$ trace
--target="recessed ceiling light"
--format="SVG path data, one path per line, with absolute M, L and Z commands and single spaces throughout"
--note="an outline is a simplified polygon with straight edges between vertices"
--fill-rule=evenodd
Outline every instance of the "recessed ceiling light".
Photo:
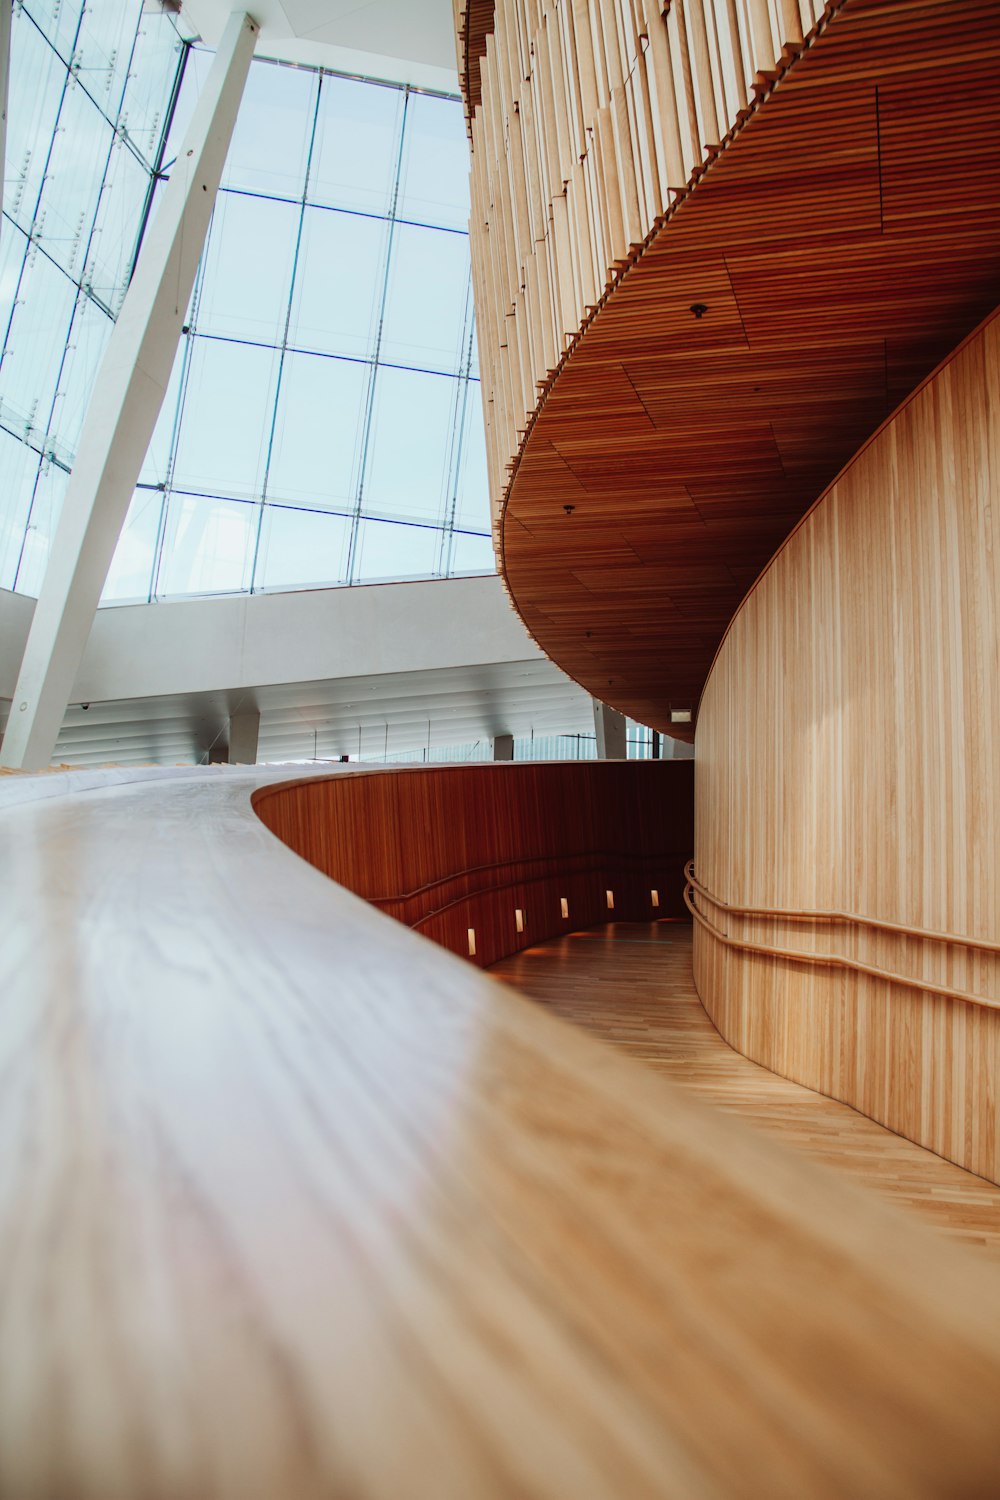
M 670 710 L 670 719 L 672 723 L 690 723 L 692 715 L 690 710 L 676 709 Z

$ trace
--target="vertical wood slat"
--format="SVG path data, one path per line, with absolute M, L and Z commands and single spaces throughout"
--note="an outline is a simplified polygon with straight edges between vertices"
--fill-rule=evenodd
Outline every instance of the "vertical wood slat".
M 491 498 L 496 516 L 522 433 L 537 404 L 540 388 L 633 247 L 641 243 L 702 162 L 734 124 L 755 79 L 773 72 L 777 50 L 767 0 L 568 0 L 495 0 L 492 34 L 485 38 L 477 65 L 481 103 L 470 109 L 477 232 L 472 238 L 479 327 L 505 330 L 497 340 L 484 335 L 481 368 L 485 406 L 492 414 L 488 454 Z M 779 0 L 784 46 L 795 47 L 823 12 L 823 0 Z M 463 39 L 477 23 L 466 2 L 456 10 Z
M 810 512 L 762 576 L 734 618 L 705 687 L 696 730 L 699 761 L 697 878 L 713 895 L 741 907 L 846 911 L 920 930 L 956 934 L 952 944 L 851 924 L 811 923 L 707 910 L 732 940 L 843 957 L 975 996 L 1000 997 L 1000 955 L 962 943 L 963 936 L 1000 945 L 1000 785 L 994 771 L 1000 731 L 1000 526 L 987 481 L 1000 453 L 1000 419 L 990 396 L 1000 382 L 1000 316 L 994 316 L 900 409 Z M 1000 1180 L 1000 1129 L 993 1095 L 1000 1070 L 1000 1012 L 859 973 L 741 953 L 700 927 L 695 936 L 696 980 L 709 1015 L 737 1049 L 777 1072 L 839 1099 L 993 1182 Z
M 614 918 L 644 920 L 653 915 L 651 890 L 659 892 L 658 916 L 683 917 L 683 867 L 693 842 L 693 762 L 675 761 L 505 764 L 373 771 L 284 784 L 256 793 L 253 807 L 272 832 L 327 875 L 440 944 L 468 957 L 468 928 L 476 929 L 475 963 L 483 966 L 568 928 L 559 903 L 567 897 L 574 929 L 609 920 L 606 890 L 614 890 Z M 525 914 L 524 930 L 519 932 L 512 917 L 516 907 Z

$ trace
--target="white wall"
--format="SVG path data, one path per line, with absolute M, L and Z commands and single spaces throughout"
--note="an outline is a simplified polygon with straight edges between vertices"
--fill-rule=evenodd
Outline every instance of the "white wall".
M 114 700 L 519 661 L 542 661 L 543 656 L 511 609 L 499 578 L 485 577 L 211 598 L 99 610 L 72 693 L 72 701 Z M 0 697 L 11 697 L 34 601 L 0 591 Z

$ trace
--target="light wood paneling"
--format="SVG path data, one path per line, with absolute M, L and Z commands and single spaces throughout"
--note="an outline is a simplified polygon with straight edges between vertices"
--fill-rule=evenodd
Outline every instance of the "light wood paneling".
M 465 104 L 467 120 L 471 135 L 471 120 L 482 99 L 481 64 L 486 46 L 486 37 L 493 30 L 495 0 L 453 0 L 453 11 L 456 33 L 459 82 Z
M 641 761 L 478 765 L 355 773 L 269 788 L 256 795 L 255 808 L 271 830 L 323 872 L 424 935 L 483 966 L 574 923 L 592 924 L 609 919 L 607 892 L 612 890 L 615 915 L 636 918 L 650 916 L 654 889 L 663 914 L 683 914 L 683 868 L 693 843 L 693 763 Z M 469 955 L 468 929 L 475 932 L 475 955 Z
M 0 1130 L 0 1494 L 13 1500 L 804 1500 L 980 1500 L 1000 1492 L 1000 1286 L 992 1268 L 773 1147 L 410 933 L 291 855 L 252 814 L 248 797 L 276 773 L 220 770 L 4 779 L 0 787 Z
M 695 709 L 715 648 L 743 594 L 795 522 L 880 422 L 997 302 L 1000 280 L 1000 10 L 993 0 L 850 0 L 819 7 L 607 0 L 581 7 L 564 0 L 507 0 L 485 47 L 482 100 L 474 122 L 472 244 L 491 477 L 502 568 L 514 604 L 542 649 L 596 695 L 640 720 L 682 737 L 669 708 Z
M 811 1160 L 820 1161 L 940 1230 L 946 1237 L 977 1248 L 1000 1267 L 1000 1189 L 886 1129 L 850 1107 L 784 1079 L 741 1056 L 723 1040 L 698 998 L 691 969 L 691 927 L 685 924 L 615 924 L 598 931 L 578 932 L 503 960 L 490 972 L 554 1012 L 616 1047 L 705 1102 L 734 1115 Z
M 1000 785 L 995 766 L 1000 734 L 1000 495 L 1000 321 L 995 316 L 962 347 L 886 425 L 819 501 L 764 573 L 730 626 L 706 686 L 698 726 L 697 907 L 730 941 L 722 943 L 706 925 L 695 934 L 695 975 L 706 1007 L 728 1041 L 764 1065 L 841 1100 L 994 1181 L 1000 1177 L 996 1081 L 1000 1071 Z M 741 949 L 740 944 L 839 956 L 848 968 L 800 963 Z M 931 991 L 889 982 L 853 966 L 892 970 Z M 986 1005 L 946 998 L 951 991 L 979 997 Z

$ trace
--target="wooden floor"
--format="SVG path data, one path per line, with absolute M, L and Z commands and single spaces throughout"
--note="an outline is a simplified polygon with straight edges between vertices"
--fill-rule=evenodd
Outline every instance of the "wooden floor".
M 721 1037 L 701 1005 L 691 975 L 691 926 L 676 923 L 618 924 L 574 934 L 525 951 L 494 966 L 490 972 L 555 1013 L 607 1041 L 726 1112 L 736 1114 L 800 1152 L 819 1159 L 938 1227 L 948 1236 L 975 1246 L 1000 1262 L 1000 1188 L 898 1136 L 853 1109 L 782 1078 L 736 1053 Z
M 290 768 L 91 771 L 0 779 L 0 1500 L 985 1500 L 1000 1496 L 1000 1282 L 997 1267 L 696 1098 L 383 915 L 292 854 L 252 812 L 251 797 Z M 650 946 L 618 936 L 607 973 Z M 662 927 L 656 941 L 682 964 L 679 932 Z M 586 936 L 569 945 L 602 956 L 603 939 Z

